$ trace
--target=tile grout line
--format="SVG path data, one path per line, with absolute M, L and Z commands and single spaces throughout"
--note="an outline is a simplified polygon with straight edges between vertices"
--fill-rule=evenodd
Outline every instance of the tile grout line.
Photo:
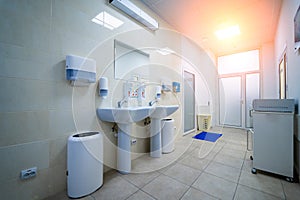
M 96 199 L 93 195 L 92 193 L 91 195 L 88 195 L 94 199 L 92 200 L 96 200 Z
M 247 154 L 247 150 L 244 156 L 243 163 L 240 170 L 239 176 L 237 182 L 237 183 L 233 197 L 233 199 L 235 199 L 237 191 L 237 189 L 240 184 L 239 184 L 242 172 L 242 171 L 245 161 Z
M 186 165 L 185 163 L 181 163 L 178 161 L 176 161 L 177 163 L 193 169 L 198 170 L 201 172 L 198 176 L 193 182 L 190 186 L 192 186 L 201 175 L 202 174 L 203 174 L 205 170 L 208 166 L 209 164 L 213 162 L 214 159 L 218 153 L 224 146 L 222 146 L 220 150 L 216 152 L 216 153 L 213 157 L 212 159 L 210 159 L 202 158 L 208 160 L 208 162 L 206 166 L 202 169 L 200 170 L 192 166 Z M 192 150 L 195 151 L 197 147 L 196 147 Z M 186 157 L 190 156 L 192 155 L 188 155 Z M 172 178 L 171 176 L 170 178 Z
M 137 191 L 141 191 L 145 193 L 154 199 L 157 200 L 157 198 L 156 198 L 152 195 L 150 194 L 146 191 L 141 188 Z
M 187 190 L 183 193 L 179 199 L 180 200 L 184 197 L 186 193 L 190 190 L 191 186 L 189 186 Z
M 137 187 L 139 188 L 138 192 L 140 190 L 147 194 L 156 200 L 158 199 L 156 198 L 152 195 L 147 192 L 148 191 L 143 190 L 144 187 L 149 184 L 162 175 L 165 175 L 157 170 L 154 172 L 157 172 L 159 175 L 154 178 L 148 182 L 148 183 L 141 187 Z
M 247 187 L 248 188 L 256 191 L 267 195 L 270 196 L 271 196 L 278 199 L 283 199 L 281 197 L 274 195 L 270 193 L 266 192 L 262 190 L 260 190 L 256 188 L 251 187 L 243 184 L 238 184 L 244 187 Z
M 280 181 L 282 188 L 284 196 L 284 199 L 288 199 L 287 198 L 283 184 L 282 180 L 280 180 Z
M 214 196 L 213 195 L 199 189 L 193 186 L 193 185 L 202 174 L 205 173 L 202 169 L 200 174 L 190 186 L 189 189 L 191 188 L 197 190 L 206 194 L 209 196 L 210 196 L 214 198 L 219 199 L 218 197 Z
M 214 160 L 218 153 L 220 153 L 222 149 L 223 149 L 226 144 L 228 144 L 228 142 L 226 141 L 224 141 L 225 144 L 221 147 L 219 151 L 217 151 L 213 158 L 209 161 L 208 165 L 204 168 L 202 173 L 201 174 L 205 172 L 206 173 L 211 175 L 222 179 L 226 181 L 232 182 L 232 183 L 236 184 L 235 192 L 234 193 L 233 198 L 234 200 L 235 193 L 237 189 L 238 183 L 239 182 L 234 182 L 230 180 L 224 179 L 226 178 L 220 177 L 218 176 L 205 171 L 205 169 L 213 162 L 217 162 L 215 161 Z M 212 196 L 214 197 L 218 199 L 218 197 Z M 241 174 L 241 169 L 240 172 Z M 195 189 L 197 189 L 196 187 Z

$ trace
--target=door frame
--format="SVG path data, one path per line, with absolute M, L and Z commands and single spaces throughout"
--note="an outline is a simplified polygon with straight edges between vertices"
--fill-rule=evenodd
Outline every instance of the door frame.
M 194 102 L 194 128 L 185 132 L 184 127 L 185 129 L 185 123 L 184 125 L 185 119 L 184 121 L 185 113 L 185 103 L 184 99 L 185 95 L 185 91 L 183 90 L 183 100 L 182 98 L 183 106 L 182 118 L 183 120 L 183 136 L 196 131 L 197 127 L 196 120 L 196 101 L 195 103 L 196 99 L 195 97 L 196 85 L 196 72 L 192 70 L 189 68 L 184 67 L 182 71 L 182 78 L 183 88 L 184 88 L 185 81 L 184 80 L 184 73 L 186 72 L 194 75 L 194 81 L 193 85 L 194 89 L 194 96 L 193 94 Z
M 286 99 L 287 97 L 288 88 L 287 83 L 287 61 L 286 46 L 283 52 L 281 57 L 280 58 L 278 66 L 279 90 L 279 99 Z M 283 73 L 284 79 L 283 81 L 281 77 L 281 72 Z M 283 68 L 281 71 L 281 65 L 283 62 Z M 283 92 L 282 90 L 283 88 Z

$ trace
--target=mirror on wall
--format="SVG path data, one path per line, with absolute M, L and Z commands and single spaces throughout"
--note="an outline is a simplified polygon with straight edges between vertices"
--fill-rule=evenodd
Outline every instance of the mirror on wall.
M 132 76 L 137 74 L 142 77 L 147 78 L 148 78 L 149 74 L 150 55 L 147 53 L 117 40 L 114 40 L 114 75 L 115 79 L 119 79 L 128 80 L 128 78 Z

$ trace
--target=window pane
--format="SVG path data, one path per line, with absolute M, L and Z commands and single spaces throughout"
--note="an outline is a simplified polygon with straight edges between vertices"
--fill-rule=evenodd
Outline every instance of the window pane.
M 259 70 L 259 50 L 251 50 L 253 51 L 249 51 L 225 56 L 218 57 L 218 73 L 220 74 L 224 74 L 237 73 L 249 71 Z

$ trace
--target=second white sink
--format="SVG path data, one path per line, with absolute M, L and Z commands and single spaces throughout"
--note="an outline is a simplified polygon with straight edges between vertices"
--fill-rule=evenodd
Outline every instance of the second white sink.
M 97 108 L 97 115 L 99 118 L 101 120 L 109 122 L 114 122 L 123 124 L 132 123 L 143 120 L 151 114 L 151 113 L 156 108 L 148 106 L 144 106 L 146 107 L 135 107 L 117 108 L 111 107 L 101 108 Z
M 179 107 L 179 105 L 159 105 L 157 106 L 156 106 L 154 111 L 150 114 L 150 118 L 153 118 L 160 119 L 168 116 L 175 112 Z

